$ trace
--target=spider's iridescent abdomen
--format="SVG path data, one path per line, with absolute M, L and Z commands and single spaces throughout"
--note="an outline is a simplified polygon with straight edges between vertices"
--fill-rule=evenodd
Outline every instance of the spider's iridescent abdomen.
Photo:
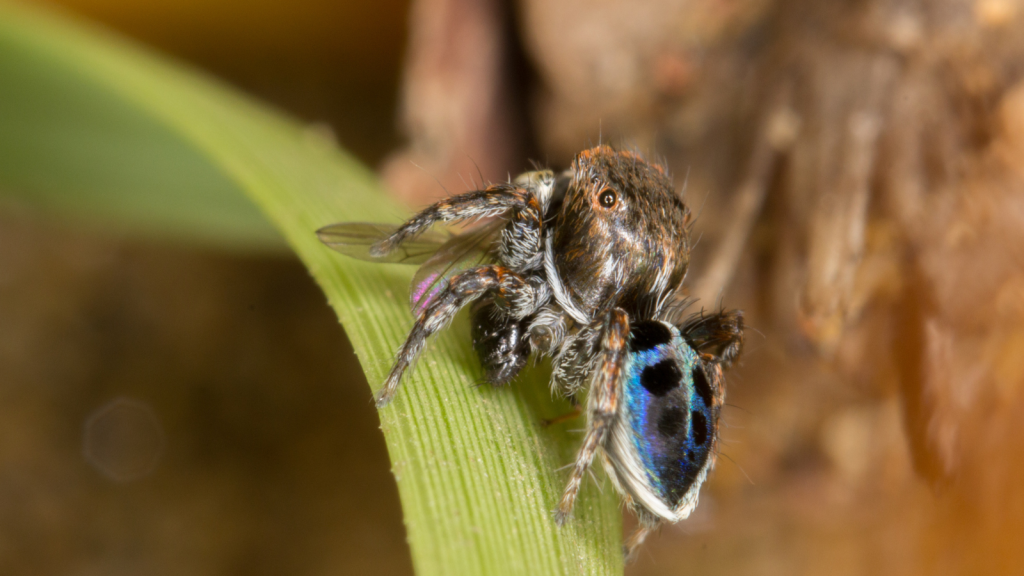
M 685 518 L 696 505 L 698 490 L 712 464 L 721 402 L 720 391 L 705 370 L 717 371 L 717 367 L 705 365 L 672 324 L 650 321 L 637 324 L 630 332 L 630 345 L 623 382 L 620 414 L 612 431 L 607 452 L 619 484 L 635 499 L 639 500 L 657 516 L 672 521 Z

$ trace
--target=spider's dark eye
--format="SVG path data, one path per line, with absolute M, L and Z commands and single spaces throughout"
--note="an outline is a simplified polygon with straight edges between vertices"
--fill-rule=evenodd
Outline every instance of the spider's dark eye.
M 613 190 L 609 189 L 604 189 L 600 194 L 598 199 L 601 206 L 605 208 L 611 208 L 616 205 L 617 199 L 617 195 Z

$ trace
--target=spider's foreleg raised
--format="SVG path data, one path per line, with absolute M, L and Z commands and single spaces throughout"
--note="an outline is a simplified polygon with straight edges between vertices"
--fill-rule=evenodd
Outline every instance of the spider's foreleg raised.
M 621 380 L 627 353 L 627 343 L 630 329 L 628 315 L 620 307 L 609 311 L 604 323 L 601 341 L 601 355 L 588 397 L 588 422 L 583 444 L 578 453 L 570 479 L 555 513 L 556 524 L 562 525 L 571 513 L 583 478 L 589 467 L 598 449 L 604 442 L 610 428 L 618 412 L 621 393 Z
M 409 335 L 399 351 L 394 365 L 377 396 L 377 407 L 383 407 L 390 401 L 398 389 L 403 374 L 421 352 L 428 337 L 445 327 L 462 307 L 488 293 L 493 294 L 495 302 L 508 314 L 514 317 L 523 318 L 544 303 L 545 291 L 539 288 L 536 283 L 501 266 L 489 265 L 474 268 L 453 276 L 446 287 L 418 317 Z
M 493 185 L 483 190 L 471 191 L 446 198 L 426 208 L 408 220 L 391 234 L 371 248 L 371 255 L 377 257 L 384 256 L 404 241 L 421 233 L 437 222 L 449 222 L 500 215 L 510 210 L 528 209 L 531 202 L 535 204 L 538 214 L 541 208 L 534 194 L 529 190 L 511 183 Z

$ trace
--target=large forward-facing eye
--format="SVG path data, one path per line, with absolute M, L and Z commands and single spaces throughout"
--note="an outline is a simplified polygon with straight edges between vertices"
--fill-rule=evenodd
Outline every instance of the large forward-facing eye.
M 611 189 L 606 187 L 599 195 L 598 200 L 600 205 L 604 208 L 609 209 L 615 206 L 617 202 L 617 194 Z

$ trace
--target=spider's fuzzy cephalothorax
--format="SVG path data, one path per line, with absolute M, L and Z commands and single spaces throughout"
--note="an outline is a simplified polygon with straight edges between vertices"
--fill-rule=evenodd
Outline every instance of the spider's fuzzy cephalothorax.
M 689 263 L 689 243 L 687 233 L 689 211 L 674 192 L 671 182 L 661 167 L 644 161 L 634 153 L 613 151 L 605 146 L 580 153 L 571 169 L 571 178 L 561 210 L 555 217 L 554 230 L 551 235 L 555 266 L 582 321 L 589 320 L 595 312 L 613 306 L 621 307 L 632 315 L 655 316 L 682 281 Z
M 689 262 L 689 210 L 676 194 L 664 169 L 634 154 L 600 146 L 580 153 L 569 169 L 557 175 L 547 169 L 526 173 L 510 182 L 446 198 L 398 226 L 357 223 L 334 224 L 317 232 L 325 243 L 343 254 L 367 260 L 421 264 L 412 285 L 410 302 L 417 319 L 378 395 L 378 406 L 384 407 L 397 391 L 403 375 L 422 350 L 428 338 L 449 323 L 459 309 L 473 302 L 473 344 L 483 364 L 486 379 L 496 386 L 512 381 L 532 353 L 553 357 L 552 387 L 569 398 L 587 389 L 587 429 L 569 480 L 555 513 L 559 525 L 568 519 L 583 478 L 599 451 L 614 484 L 637 514 L 642 526 L 626 545 L 630 552 L 661 522 L 682 520 L 696 506 L 698 490 L 714 463 L 719 414 L 724 398 L 722 370 L 737 357 L 742 343 L 743 319 L 740 311 L 726 311 L 679 320 L 672 299 L 682 284 Z M 448 237 L 428 231 L 434 223 L 459 221 L 490 216 L 499 218 L 458 236 Z

